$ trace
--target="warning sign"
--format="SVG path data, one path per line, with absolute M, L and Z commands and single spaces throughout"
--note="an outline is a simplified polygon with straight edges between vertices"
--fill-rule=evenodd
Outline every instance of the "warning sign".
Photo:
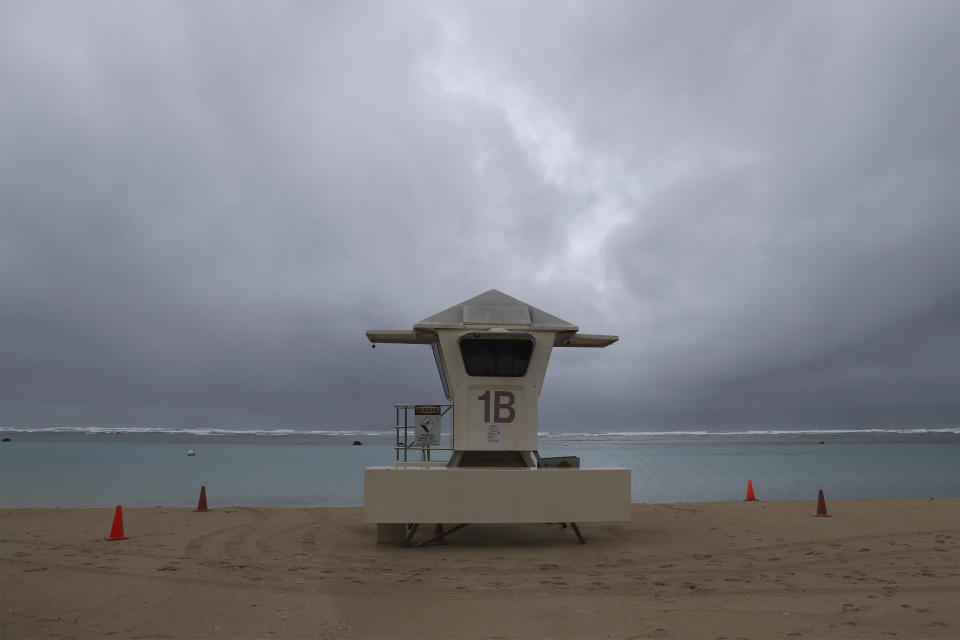
M 424 409 L 428 410 L 434 407 L 415 407 L 415 446 L 428 447 L 440 444 L 441 416 L 439 412 L 439 407 L 435 407 L 438 411 L 434 413 L 427 412 L 422 414 L 419 410 Z
M 424 415 L 441 415 L 441 407 L 433 405 L 419 405 L 414 407 L 414 411 L 415 415 L 419 416 Z

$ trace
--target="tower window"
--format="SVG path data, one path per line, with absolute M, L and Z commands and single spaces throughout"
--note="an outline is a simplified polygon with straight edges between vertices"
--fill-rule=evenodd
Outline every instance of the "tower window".
M 471 376 L 490 377 L 520 377 L 525 376 L 534 345 L 530 340 L 518 339 L 464 338 L 460 342 L 460 348 L 467 373 Z

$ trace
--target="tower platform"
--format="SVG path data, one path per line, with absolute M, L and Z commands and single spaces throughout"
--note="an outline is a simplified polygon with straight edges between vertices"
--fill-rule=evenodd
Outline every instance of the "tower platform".
M 364 496 L 364 518 L 366 522 L 383 523 L 517 523 L 630 521 L 630 470 L 621 468 L 546 469 L 542 468 L 455 468 L 406 465 L 401 467 L 371 467 L 365 469 Z

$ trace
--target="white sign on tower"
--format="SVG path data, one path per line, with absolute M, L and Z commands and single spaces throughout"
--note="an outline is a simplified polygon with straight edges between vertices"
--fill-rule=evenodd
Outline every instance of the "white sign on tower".
M 415 445 L 420 446 L 427 447 L 439 445 L 440 441 L 441 421 L 441 407 L 437 406 L 421 406 L 414 407 L 415 423 Z

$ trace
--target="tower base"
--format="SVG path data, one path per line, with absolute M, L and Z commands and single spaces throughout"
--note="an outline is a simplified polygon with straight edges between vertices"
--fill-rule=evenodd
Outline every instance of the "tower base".
M 378 523 L 378 530 L 388 524 L 423 523 L 528 523 L 561 522 L 609 522 L 630 520 L 630 470 L 618 468 L 457 468 L 404 466 L 400 467 L 370 467 L 365 470 L 364 497 L 364 521 Z

